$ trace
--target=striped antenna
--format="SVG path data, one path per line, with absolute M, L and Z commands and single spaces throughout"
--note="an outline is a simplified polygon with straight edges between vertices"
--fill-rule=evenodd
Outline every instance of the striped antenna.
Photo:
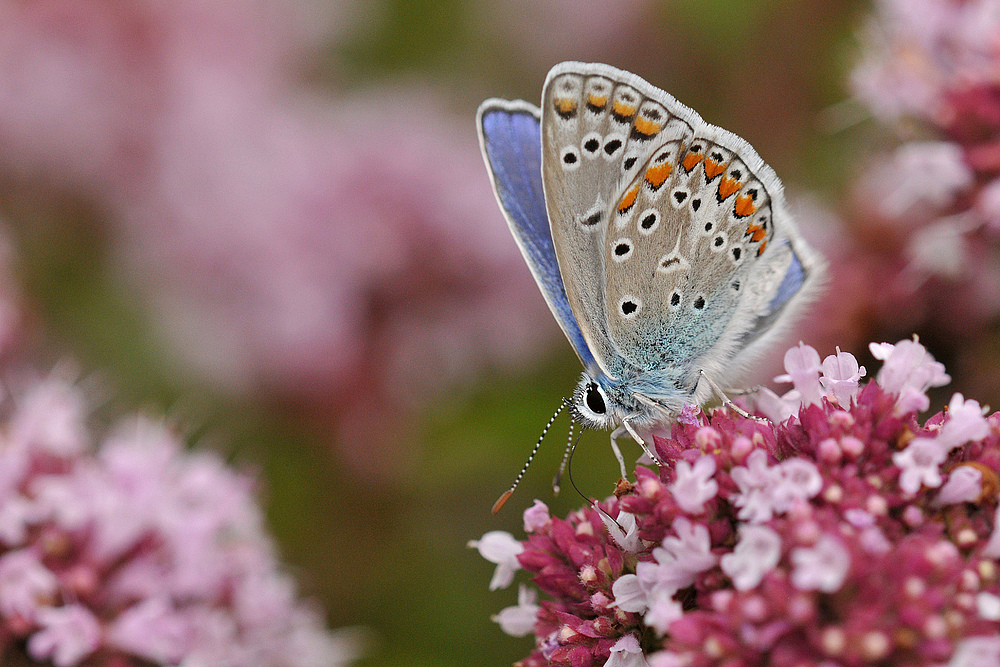
M 496 515 L 509 499 L 520 482 L 533 459 L 539 450 L 543 440 L 556 419 L 569 403 L 564 397 L 563 401 L 547 423 L 534 447 L 522 468 L 516 477 L 509 489 L 502 494 L 494 504 L 492 508 L 492 514 Z
M 567 444 L 559 467 L 557 473 L 554 478 L 552 486 L 554 495 L 558 495 L 561 489 L 561 481 L 566 469 L 568 461 L 571 455 L 571 451 L 573 447 L 573 437 L 575 421 L 571 419 L 570 423 Z M 570 402 L 569 399 L 563 398 L 564 406 L 569 406 Z

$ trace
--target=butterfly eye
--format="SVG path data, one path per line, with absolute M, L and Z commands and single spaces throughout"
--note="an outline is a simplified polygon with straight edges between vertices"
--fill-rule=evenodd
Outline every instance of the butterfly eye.
M 604 415 L 607 411 L 606 403 L 602 392 L 596 383 L 592 382 L 586 386 L 585 401 L 587 407 L 594 413 L 598 415 Z

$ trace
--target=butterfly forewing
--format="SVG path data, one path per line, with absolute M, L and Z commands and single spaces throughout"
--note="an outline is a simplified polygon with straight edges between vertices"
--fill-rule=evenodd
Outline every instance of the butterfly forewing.
M 722 370 L 775 322 L 815 265 L 787 218 L 775 224 L 774 216 L 786 216 L 780 183 L 747 142 L 705 122 L 693 111 L 637 77 L 606 66 L 566 63 L 553 69 L 543 93 L 542 132 L 544 185 L 553 238 L 568 300 L 603 371 L 615 377 L 653 370 L 673 385 L 692 391 L 701 370 Z
M 568 299 L 586 339 L 604 373 L 617 378 L 631 371 L 632 362 L 612 340 L 606 311 L 619 307 L 617 303 L 606 303 L 606 263 L 613 262 L 604 251 L 636 215 L 637 182 L 650 169 L 649 162 L 664 146 L 673 145 L 675 154 L 690 138 L 693 130 L 686 119 L 670 113 L 665 105 L 641 93 L 634 83 L 642 83 L 636 76 L 624 81 L 616 69 L 579 71 L 567 63 L 551 71 L 544 90 L 542 115 L 543 179 L 553 239 Z M 662 187 L 675 165 L 665 162 L 649 176 Z
M 494 192 L 513 235 L 551 311 L 585 366 L 592 366 L 595 362 L 567 301 L 555 254 L 545 206 L 541 173 L 541 147 L 539 109 L 522 101 L 512 102 L 493 98 L 482 104 L 477 114 L 477 123 L 482 152 L 493 181 Z

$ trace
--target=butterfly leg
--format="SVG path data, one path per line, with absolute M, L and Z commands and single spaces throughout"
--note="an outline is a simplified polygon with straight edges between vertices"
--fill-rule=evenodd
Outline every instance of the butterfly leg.
M 714 382 L 702 369 L 700 372 L 701 377 L 706 380 L 712 390 L 721 400 L 724 405 L 738 414 L 746 418 L 749 418 L 762 423 L 770 423 L 767 419 L 750 414 L 735 404 L 726 394 L 719 385 Z
M 611 433 L 611 443 L 621 468 L 623 479 L 629 479 L 625 473 L 625 467 L 624 460 L 619 447 L 616 442 L 617 438 L 627 433 L 634 441 L 638 443 L 646 455 L 658 466 L 664 466 L 650 448 L 646 440 L 641 437 L 626 417 L 622 420 L 622 424 Z
M 623 435 L 627 432 L 626 427 L 623 425 L 618 427 L 611 433 L 610 438 L 611 446 L 615 456 L 620 466 L 621 477 L 626 480 L 628 479 L 624 458 L 620 449 L 617 443 L 617 438 Z
M 629 417 L 638 415 L 632 415 L 623 419 L 622 426 L 627 430 L 630 435 L 640 446 L 646 455 L 659 467 L 663 467 L 663 465 L 651 449 L 647 441 L 640 436 L 629 421 Z

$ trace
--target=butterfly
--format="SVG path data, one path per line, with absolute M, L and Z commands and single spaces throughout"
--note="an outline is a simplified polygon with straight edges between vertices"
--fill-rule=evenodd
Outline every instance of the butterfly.
M 499 205 L 549 308 L 583 364 L 585 370 L 569 402 L 575 422 L 594 429 L 613 428 L 612 440 L 626 432 L 644 446 L 640 433 L 675 418 L 686 404 L 703 405 L 716 393 L 724 397 L 716 380 L 734 381 L 774 341 L 816 289 L 824 272 L 823 260 L 803 241 L 786 207 L 781 181 L 742 137 L 707 123 L 694 111 L 636 75 L 602 64 L 563 62 L 549 72 L 543 88 L 541 110 L 528 102 L 488 99 L 476 114 L 480 143 Z

